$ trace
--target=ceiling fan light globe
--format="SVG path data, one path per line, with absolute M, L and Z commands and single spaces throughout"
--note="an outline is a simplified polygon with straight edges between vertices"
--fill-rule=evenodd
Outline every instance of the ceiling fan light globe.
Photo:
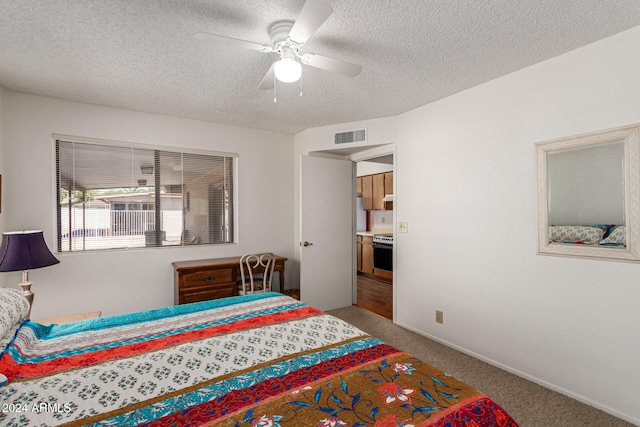
M 274 64 L 274 71 L 276 78 L 280 81 L 285 83 L 289 83 L 297 81 L 300 79 L 302 70 L 301 64 L 296 61 L 292 58 L 282 58 Z

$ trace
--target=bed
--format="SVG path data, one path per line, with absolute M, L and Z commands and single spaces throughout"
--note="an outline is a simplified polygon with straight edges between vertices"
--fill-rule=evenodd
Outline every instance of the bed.
M 362 332 L 354 326 L 280 293 L 262 293 L 56 325 L 43 325 L 26 319 L 6 328 L 0 363 L 0 425 L 41 425 L 174 426 L 193 425 L 285 427 L 402 426 L 517 426 L 516 422 L 488 396 L 420 360 Z

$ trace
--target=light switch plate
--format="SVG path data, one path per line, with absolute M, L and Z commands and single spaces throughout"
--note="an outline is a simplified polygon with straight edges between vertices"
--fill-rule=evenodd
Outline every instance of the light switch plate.
M 402 233 L 408 233 L 408 223 L 406 222 L 399 222 L 399 232 Z

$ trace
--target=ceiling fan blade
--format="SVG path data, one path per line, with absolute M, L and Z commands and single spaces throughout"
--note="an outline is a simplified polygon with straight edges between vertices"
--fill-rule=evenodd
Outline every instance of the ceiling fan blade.
M 304 44 L 311 36 L 325 21 L 333 12 L 333 10 L 324 0 L 307 0 L 300 13 L 289 34 L 290 39 L 298 43 Z
M 263 52 L 272 52 L 275 50 L 270 46 L 257 43 L 223 36 L 202 32 L 198 32 L 193 36 L 198 40 L 208 43 L 227 47 L 248 49 Z
M 273 63 L 263 78 L 259 86 L 259 89 L 269 90 L 274 88 L 274 77 L 275 79 L 274 70 L 274 65 Z
M 360 65 L 341 60 L 314 54 L 305 54 L 302 58 L 303 63 L 317 68 L 351 77 L 357 76 L 362 71 L 362 66 Z

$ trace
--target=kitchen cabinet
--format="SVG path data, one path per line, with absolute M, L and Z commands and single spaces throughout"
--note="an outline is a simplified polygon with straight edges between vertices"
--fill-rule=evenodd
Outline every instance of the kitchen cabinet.
M 384 173 L 384 191 L 385 195 L 389 195 L 394 193 L 393 186 L 393 172 L 388 172 Z
M 392 209 L 392 203 L 385 204 L 384 200 L 384 196 L 388 194 L 393 194 L 393 172 L 386 172 L 358 177 L 356 180 L 356 193 L 361 194 L 363 198 L 363 210 L 381 210 Z
M 364 273 L 373 273 L 373 237 L 365 235 L 357 235 L 357 270 Z
M 394 192 L 393 187 L 393 172 L 388 172 L 384 174 L 385 180 L 384 178 L 385 195 L 393 195 Z M 385 201 L 384 204 L 384 209 L 387 210 L 393 210 L 393 201 Z
M 372 236 L 363 236 L 362 257 L 362 273 L 373 273 L 373 247 Z
M 373 203 L 373 175 L 362 176 L 362 183 L 363 205 L 363 210 L 374 210 Z
M 384 172 L 379 174 L 372 175 L 373 195 L 373 210 L 384 210 L 384 200 L 385 184 L 385 176 Z

